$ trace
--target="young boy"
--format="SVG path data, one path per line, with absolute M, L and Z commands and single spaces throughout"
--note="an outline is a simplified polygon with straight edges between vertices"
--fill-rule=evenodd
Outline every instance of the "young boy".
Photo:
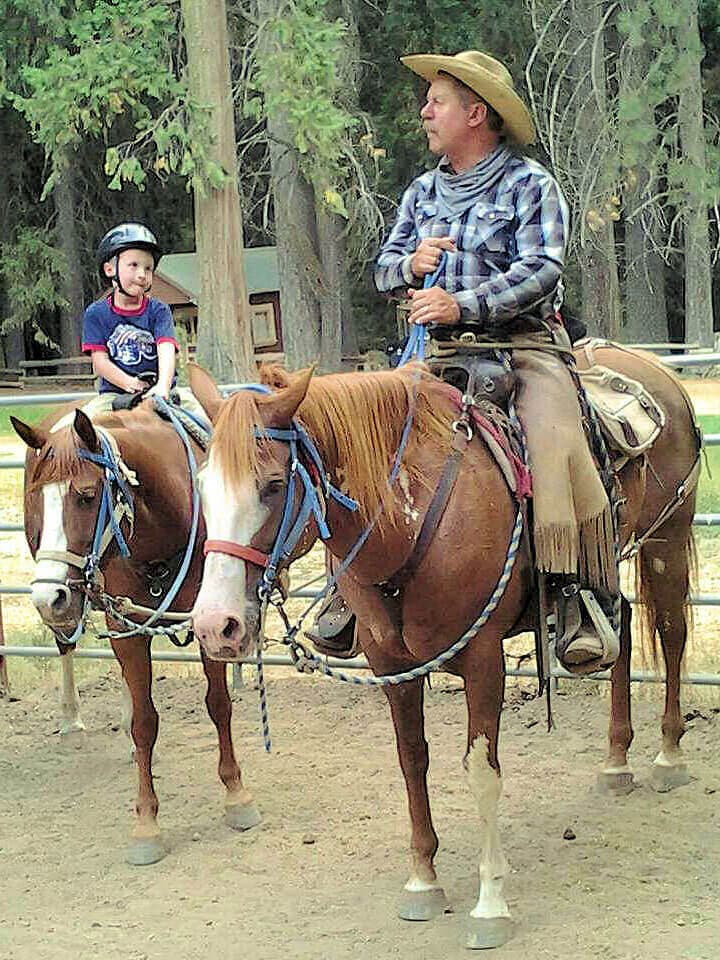
M 175 378 L 175 356 L 177 348 L 171 311 L 163 302 L 147 296 L 152 285 L 154 271 L 161 257 L 161 250 L 153 233 L 142 224 L 130 222 L 113 227 L 100 241 L 96 257 L 101 279 L 112 282 L 113 291 L 109 297 L 96 301 L 86 309 L 83 320 L 82 351 L 91 355 L 94 373 L 100 378 L 99 393 L 137 393 L 145 391 L 154 374 L 156 382 L 148 392 L 167 398 Z

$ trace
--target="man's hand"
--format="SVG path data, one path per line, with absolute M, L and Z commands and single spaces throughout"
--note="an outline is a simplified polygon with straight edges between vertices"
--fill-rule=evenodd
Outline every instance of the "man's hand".
M 442 251 L 456 251 L 455 241 L 448 236 L 430 237 L 422 240 L 411 259 L 410 264 L 414 276 L 421 278 L 435 272 L 439 263 Z
M 454 325 L 460 321 L 460 307 L 453 297 L 440 287 L 436 286 L 426 289 L 409 289 L 408 293 L 411 299 L 409 322 L 422 325 L 433 324 Z

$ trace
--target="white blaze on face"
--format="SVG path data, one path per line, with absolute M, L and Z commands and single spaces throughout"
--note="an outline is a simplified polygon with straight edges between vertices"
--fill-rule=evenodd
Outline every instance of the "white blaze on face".
M 47 484 L 43 488 L 43 523 L 38 551 L 65 552 L 68 546 L 63 524 L 63 501 L 68 489 L 68 482 Z M 65 584 L 68 574 L 68 564 L 60 561 L 42 559 L 36 562 L 34 580 L 49 580 Z M 51 583 L 32 583 L 31 601 L 37 606 L 50 605 L 56 594 L 56 587 Z
M 269 512 L 260 501 L 254 479 L 249 480 L 235 490 L 229 490 L 216 466 L 211 449 L 209 460 L 200 472 L 199 478 L 202 506 L 205 519 L 208 540 L 226 540 L 238 545 L 247 546 L 266 520 Z M 241 625 L 245 626 L 246 582 L 246 565 L 244 560 L 220 553 L 210 552 L 205 558 L 202 584 L 195 604 L 194 617 L 213 610 L 231 611 Z

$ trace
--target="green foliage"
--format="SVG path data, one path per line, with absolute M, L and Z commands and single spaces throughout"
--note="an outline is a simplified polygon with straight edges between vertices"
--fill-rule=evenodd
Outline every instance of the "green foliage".
M 326 0 L 295 0 L 284 6 L 282 14 L 264 27 L 269 36 L 264 55 L 257 62 L 256 84 L 259 96 L 251 96 L 246 103 L 246 115 L 259 116 L 261 95 L 268 116 L 281 114 L 290 128 L 293 145 L 299 154 L 302 173 L 317 190 L 332 211 L 347 217 L 347 211 L 339 189 L 349 173 L 353 134 L 359 121 L 343 104 L 341 76 L 336 66 L 344 60 L 347 28 L 341 19 L 327 19 Z
M 707 126 L 706 166 L 700 169 L 683 156 L 679 142 L 677 119 L 682 95 L 703 52 L 699 37 L 686 30 L 691 6 L 686 0 L 623 0 L 616 22 L 618 33 L 628 43 L 637 62 L 644 65 L 636 82 L 620 86 L 617 103 L 618 141 L 622 146 L 623 160 L 626 167 L 642 166 L 652 182 L 664 180 L 667 187 L 664 204 L 681 205 L 688 193 L 705 199 L 709 207 L 717 202 L 720 179 L 716 130 Z M 712 6 L 720 20 L 720 5 L 716 1 L 704 3 L 706 16 L 710 16 Z
M 53 190 L 57 158 L 95 138 L 109 145 L 104 163 L 110 190 L 120 190 L 124 182 L 144 191 L 150 170 L 161 179 L 175 173 L 185 179 L 188 189 L 223 186 L 226 174 L 206 155 L 206 111 L 191 103 L 184 71 L 176 56 L 180 27 L 177 0 L 83 0 L 73 3 L 39 5 L 31 0 L 14 3 L 15 29 L 0 32 L 5 48 L 1 55 L 8 63 L 8 46 L 23 27 L 38 39 L 15 59 L 13 71 L 6 68 L 2 95 L 26 118 L 35 141 L 42 145 L 52 164 L 44 195 Z
M 0 275 L 3 279 L 10 311 L 0 326 L 0 333 L 6 333 L 10 328 L 28 326 L 34 330 L 35 338 L 45 346 L 58 347 L 40 326 L 39 318 L 69 306 L 59 292 L 67 267 L 62 252 L 48 242 L 46 233 L 39 229 L 24 228 L 19 230 L 15 242 L 6 242 L 0 245 Z

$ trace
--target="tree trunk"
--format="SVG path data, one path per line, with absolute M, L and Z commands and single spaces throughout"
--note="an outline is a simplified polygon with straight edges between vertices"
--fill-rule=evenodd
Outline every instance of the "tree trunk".
M 622 336 L 623 342 L 665 342 L 668 338 L 668 321 L 665 288 L 665 263 L 658 252 L 662 239 L 657 216 L 653 216 L 653 203 L 645 208 L 646 216 L 634 213 L 659 189 L 655 181 L 651 182 L 647 167 L 642 158 L 636 155 L 628 157 L 625 149 L 625 170 L 626 184 L 624 193 L 625 223 L 625 267 L 624 298 L 625 312 Z M 649 48 L 626 43 L 620 59 L 621 91 L 631 96 L 641 87 L 650 67 Z M 642 121 L 652 127 L 654 123 L 653 111 L 648 102 Z
M 700 65 L 702 57 L 702 47 L 699 39 L 697 0 L 683 0 L 688 14 L 683 19 L 683 26 L 678 28 L 681 52 L 691 54 L 692 64 L 685 74 L 686 85 L 679 98 L 678 121 L 683 157 L 688 169 L 684 217 L 685 289 L 685 340 L 710 349 L 713 345 L 713 319 L 708 207 L 705 191 L 707 183 L 705 140 L 703 120 L 703 98 Z
M 327 209 L 323 199 L 321 186 L 308 183 L 301 171 L 292 133 L 281 111 L 267 117 L 276 239 L 280 269 L 281 300 L 284 317 L 291 320 L 282 329 L 288 367 L 295 368 L 318 362 L 324 372 L 340 370 L 342 352 L 357 352 L 357 341 L 353 325 L 345 237 L 346 221 Z M 258 11 L 261 21 L 268 22 L 282 14 L 282 0 L 258 0 Z M 267 55 L 276 41 L 266 29 L 259 56 Z M 337 68 L 341 73 L 346 68 L 340 63 Z M 342 12 L 328 10 L 327 16 Z
M 320 300 L 321 328 L 321 356 L 320 365 L 323 371 L 331 372 L 340 370 L 347 300 L 343 295 L 347 278 L 344 235 L 345 223 L 340 217 L 326 209 L 320 200 L 316 208 L 319 253 L 326 284 L 325 296 Z
M 665 292 L 665 264 L 661 256 L 654 250 L 646 229 L 638 217 L 626 223 L 625 235 L 626 270 L 625 287 L 625 322 L 622 333 L 622 340 L 629 343 L 646 342 L 665 342 L 668 338 L 668 327 L 667 304 Z
M 82 259 L 76 225 L 77 217 L 74 170 L 76 162 L 73 151 L 66 151 L 57 161 L 57 177 L 53 192 L 53 197 L 57 214 L 56 236 L 66 264 L 62 292 L 68 306 L 62 309 L 60 320 L 60 346 L 63 357 L 74 357 L 80 353 L 80 336 L 84 303 L 82 284 L 73 265 L 81 263 Z M 58 368 L 59 373 L 71 371 Z
M 200 269 L 197 359 L 220 380 L 254 379 L 256 371 L 253 351 L 249 305 L 243 267 L 243 245 L 242 224 L 236 172 L 236 146 L 233 103 L 231 89 L 225 0 L 181 0 L 190 84 L 194 102 L 199 105 L 211 105 L 207 117 L 209 140 L 208 155 L 222 166 L 230 181 L 220 189 L 205 188 L 205 193 L 195 190 L 194 203 L 196 247 Z
M 599 215 L 594 231 L 585 227 L 579 255 L 582 278 L 583 317 L 589 333 L 617 339 L 620 329 L 620 296 L 613 222 L 608 219 L 605 203 L 609 190 L 605 172 L 605 162 L 609 152 L 608 138 L 610 133 L 607 117 L 607 97 L 604 61 L 605 53 L 602 22 L 603 8 L 599 0 L 572 0 L 568 7 L 573 37 L 567 49 L 579 49 L 570 66 L 576 78 L 578 113 L 576 140 L 577 168 L 582 178 L 579 189 L 580 207 L 578 213 L 584 225 L 588 223 L 588 212 Z

